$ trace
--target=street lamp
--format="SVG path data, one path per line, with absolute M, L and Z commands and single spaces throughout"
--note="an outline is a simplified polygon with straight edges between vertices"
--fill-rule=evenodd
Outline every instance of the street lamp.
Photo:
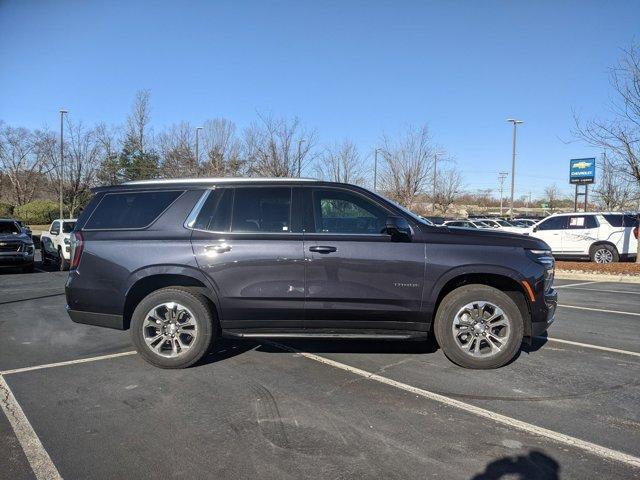
M 298 142 L 298 153 L 297 177 L 300 178 L 301 176 L 301 144 L 305 142 L 307 140 L 303 139 L 300 139 Z
M 516 145 L 517 125 L 525 122 L 511 118 L 506 121 L 513 124 L 513 129 L 512 152 L 512 161 L 511 184 L 511 188 L 510 211 L 510 218 L 513 219 L 514 215 L 514 201 L 515 179 L 515 173 L 516 151 Z
M 63 190 L 64 182 L 63 184 L 64 166 L 64 145 L 63 126 L 63 122 L 64 114 L 68 114 L 68 111 L 64 109 L 60 109 L 60 168 L 59 191 L 59 218 L 63 220 Z
M 196 127 L 195 137 L 196 143 L 196 166 L 199 165 L 199 131 L 203 129 L 203 127 Z
M 432 210 L 435 214 L 435 203 L 437 184 L 437 167 L 438 155 L 442 155 L 446 152 L 437 152 L 437 150 L 434 154 L 434 162 L 433 183 L 432 204 Z

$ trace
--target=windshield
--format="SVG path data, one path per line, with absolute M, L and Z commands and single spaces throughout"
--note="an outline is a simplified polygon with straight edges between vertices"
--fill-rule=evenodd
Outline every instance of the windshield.
M 75 227 L 76 223 L 77 222 L 64 222 L 63 225 L 63 233 L 68 233 L 72 232 Z
M 20 228 L 16 222 L 10 221 L 3 221 L 1 222 L 0 223 L 0 234 L 18 234 L 22 233 L 21 229 Z

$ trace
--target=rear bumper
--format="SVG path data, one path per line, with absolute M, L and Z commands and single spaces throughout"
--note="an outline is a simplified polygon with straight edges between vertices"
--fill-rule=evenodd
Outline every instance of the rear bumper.
M 67 306 L 67 312 L 72 320 L 76 323 L 91 325 L 115 329 L 124 330 L 124 321 L 122 315 L 106 314 L 73 310 Z
M 552 288 L 546 294 L 542 295 L 539 301 L 535 302 L 532 306 L 531 337 L 542 335 L 555 320 L 555 314 L 557 306 L 557 291 Z

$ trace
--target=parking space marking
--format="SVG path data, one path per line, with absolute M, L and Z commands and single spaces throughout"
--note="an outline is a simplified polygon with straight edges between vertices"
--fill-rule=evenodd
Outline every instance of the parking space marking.
M 136 351 L 128 351 L 125 352 L 85 358 L 60 362 L 53 363 L 34 366 L 1 371 L 0 375 L 8 375 L 27 372 L 44 369 L 57 367 L 78 364 L 98 361 L 136 354 Z
M 589 282 L 573 283 L 575 284 L 561 285 L 555 286 L 552 288 L 556 289 L 561 288 L 573 287 L 577 286 L 593 284 L 597 283 L 601 283 L 603 282 L 595 281 L 587 281 Z
M 308 359 L 349 372 L 367 379 L 391 386 L 463 411 L 491 420 L 498 423 L 524 431 L 531 434 L 547 438 L 553 441 L 582 450 L 586 452 L 607 459 L 617 461 L 640 469 L 640 458 L 574 437 L 541 427 L 464 402 L 449 397 L 407 384 L 311 353 L 301 351 L 283 344 L 270 342 L 265 342 L 284 350 L 300 355 Z
M 34 474 L 38 480 L 61 480 L 62 478 L 60 474 L 30 423 L 2 375 L 0 375 L 0 400 L 1 406 L 14 431 L 16 437 L 22 448 Z
M 629 351 L 607 347 L 596 345 L 583 343 L 560 339 L 553 337 L 547 337 L 537 336 L 536 339 L 545 340 L 577 346 L 593 349 L 605 351 L 622 354 L 640 357 L 640 353 L 638 352 Z
M 640 295 L 640 290 L 639 292 L 629 291 L 620 290 L 596 289 L 591 289 L 575 287 L 571 285 L 567 285 L 566 287 L 570 287 L 572 290 L 589 291 L 599 293 L 618 293 L 625 294 Z M 559 288 L 561 287 L 557 287 L 555 288 Z
M 585 307 L 572 305 L 558 304 L 558 307 L 562 307 L 582 310 L 593 311 L 608 313 L 625 315 L 640 316 L 640 313 L 623 311 L 619 311 L 606 309 L 602 309 L 589 307 Z

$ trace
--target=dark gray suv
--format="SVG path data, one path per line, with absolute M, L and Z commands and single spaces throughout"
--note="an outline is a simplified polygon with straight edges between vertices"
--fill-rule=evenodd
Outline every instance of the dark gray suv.
M 66 289 L 69 316 L 76 322 L 129 330 L 140 354 L 153 365 L 168 368 L 185 368 L 201 359 L 220 336 L 249 338 L 284 337 L 419 339 L 434 335 L 445 354 L 456 364 L 471 368 L 495 368 L 508 363 L 518 352 L 523 340 L 543 333 L 553 320 L 558 296 L 552 287 L 555 263 L 545 242 L 527 236 L 491 231 L 474 231 L 435 226 L 374 192 L 352 185 L 300 179 L 191 179 L 134 182 L 118 186 L 96 188 L 94 198 L 83 212 L 72 235 L 72 262 Z

